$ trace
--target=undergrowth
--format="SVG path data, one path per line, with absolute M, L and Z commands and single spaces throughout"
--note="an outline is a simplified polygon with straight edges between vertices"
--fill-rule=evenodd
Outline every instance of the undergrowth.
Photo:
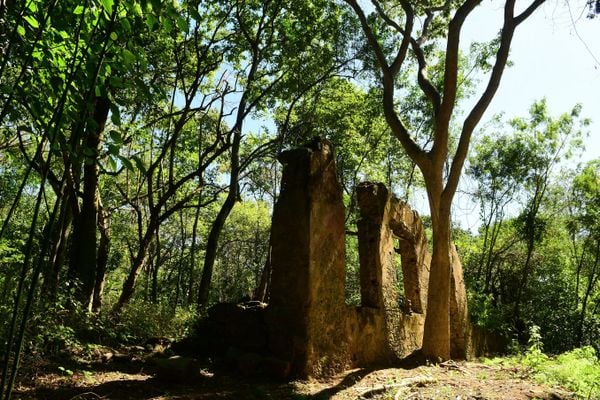
M 196 313 L 192 308 L 176 307 L 169 307 L 138 301 L 127 305 L 118 315 L 110 313 L 90 314 L 78 308 L 71 310 L 56 306 L 46 309 L 44 313 L 39 313 L 31 318 L 27 335 L 29 344 L 27 349 L 31 353 L 42 355 L 48 355 L 55 354 L 65 349 L 79 348 L 94 345 L 118 346 L 132 344 L 142 344 L 152 338 L 167 338 L 177 340 L 187 335 L 196 319 Z
M 538 382 L 554 386 L 561 386 L 575 393 L 579 399 L 590 400 L 600 399 L 600 360 L 593 347 L 589 346 L 575 349 L 556 356 L 548 355 L 543 352 L 543 345 L 538 327 L 534 326 L 531 330 L 528 346 L 524 352 L 511 357 L 486 360 L 487 363 L 515 366 L 523 366 L 527 368 L 531 377 Z

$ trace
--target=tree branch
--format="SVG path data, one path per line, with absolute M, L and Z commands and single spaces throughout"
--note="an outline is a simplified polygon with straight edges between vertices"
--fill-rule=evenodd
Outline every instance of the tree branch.
M 469 144 L 473 131 L 490 104 L 499 86 L 507 61 L 512 40 L 516 26 L 533 13 L 545 0 L 536 0 L 522 13 L 515 19 L 514 14 L 515 0 L 507 0 L 504 12 L 504 22 L 501 34 L 500 46 L 497 53 L 496 58 L 487 86 L 480 98 L 466 118 L 464 122 L 457 149 L 453 159 L 447 183 L 443 195 L 446 199 L 451 198 L 456 189 L 468 150 Z
M 358 4 L 356 0 L 344 0 L 347 4 L 351 6 L 360 20 L 361 26 L 367 38 L 368 42 L 371 47 L 384 74 L 385 75 L 389 73 L 389 66 L 385 56 L 382 49 L 377 40 L 373 31 L 369 25 L 364 12 L 362 8 Z

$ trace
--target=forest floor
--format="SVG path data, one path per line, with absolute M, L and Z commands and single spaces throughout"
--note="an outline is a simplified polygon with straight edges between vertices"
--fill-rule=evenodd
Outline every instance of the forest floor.
M 574 395 L 561 388 L 545 386 L 534 382 L 526 368 L 478 362 L 449 362 L 438 365 L 422 366 L 410 369 L 390 368 L 372 370 L 358 369 L 348 371 L 326 380 L 299 381 L 284 383 L 260 378 L 240 377 L 210 365 L 195 364 L 194 375 L 181 376 L 177 380 L 177 374 L 162 379 L 156 364 L 143 348 L 119 352 L 107 348 L 91 351 L 92 357 L 82 358 L 65 357 L 52 360 L 27 360 L 21 371 L 21 376 L 13 394 L 14 399 L 90 400 L 95 399 L 138 399 L 142 400 L 193 399 L 275 399 L 314 400 L 387 399 L 402 400 L 406 399 L 457 400 L 548 400 L 577 399 Z

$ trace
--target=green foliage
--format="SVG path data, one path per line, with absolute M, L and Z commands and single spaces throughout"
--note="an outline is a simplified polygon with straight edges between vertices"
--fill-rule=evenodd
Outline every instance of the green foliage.
M 484 361 L 495 364 L 504 364 L 527 367 L 531 376 L 540 383 L 556 386 L 561 386 L 576 393 L 578 399 L 587 400 L 597 398 L 600 394 L 600 360 L 594 348 L 590 346 L 579 348 L 554 356 L 549 356 L 543 352 L 543 345 L 539 327 L 533 325 L 530 329 L 530 336 L 527 349 L 524 353 L 507 358 L 498 358 Z
M 251 297 L 253 291 L 257 286 L 266 260 L 268 245 L 270 225 L 270 211 L 268 205 L 261 201 L 244 201 L 235 205 L 228 222 L 223 231 L 218 252 L 218 269 L 215 274 L 213 295 L 216 302 L 234 302 Z
M 101 316 L 99 321 L 105 324 L 104 327 L 106 333 L 113 337 L 119 343 L 142 343 L 149 338 L 166 337 L 177 339 L 181 338 L 187 334 L 191 328 L 196 316 L 194 309 L 179 307 L 175 310 L 171 307 L 163 305 L 150 303 L 142 301 L 133 301 L 124 308 L 115 321 L 110 315 L 108 321 Z
M 541 352 L 541 337 L 532 333 L 532 339 L 530 339 L 530 346 L 526 353 L 520 358 L 520 362 L 531 369 L 532 376 L 539 382 L 551 385 L 559 385 L 573 391 L 582 399 L 593 399 L 600 395 L 600 361 L 596 354 L 595 350 L 590 346 L 575 349 L 571 351 L 561 354 L 555 357 L 550 357 Z

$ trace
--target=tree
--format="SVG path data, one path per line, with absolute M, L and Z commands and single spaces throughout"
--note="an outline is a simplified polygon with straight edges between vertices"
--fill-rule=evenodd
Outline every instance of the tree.
M 597 296 L 595 308 L 590 314 L 588 309 L 591 300 L 599 285 L 600 279 L 600 160 L 596 159 L 587 163 L 581 171 L 577 174 L 573 180 L 571 191 L 571 199 L 569 209 L 570 219 L 567 225 L 571 237 L 573 248 L 573 254 L 576 261 L 576 283 L 575 294 L 579 311 L 579 317 L 577 322 L 576 339 L 579 346 L 586 344 L 585 337 L 586 321 L 589 321 L 590 335 L 588 343 L 598 339 L 597 329 L 595 337 L 591 328 L 598 324 L 597 311 L 599 302 Z M 596 314 L 596 322 L 591 318 Z
M 229 145 L 229 173 L 226 197 L 212 225 L 208 236 L 201 281 L 198 296 L 198 307 L 203 309 L 207 305 L 220 236 L 227 219 L 237 201 L 241 198 L 240 183 L 243 174 L 252 162 L 268 153 L 281 141 L 281 132 L 266 141 L 260 141 L 246 154 L 241 154 L 241 144 L 246 135 L 246 121 L 252 113 L 264 112 L 267 106 L 279 103 L 291 107 L 313 86 L 329 77 L 342 65 L 346 63 L 345 50 L 339 49 L 340 38 L 345 36 L 341 23 L 341 12 L 328 1 L 287 1 L 235 2 L 228 23 L 235 33 L 226 57 L 231 59 L 233 66 L 229 72 L 236 78 L 230 87 L 239 99 L 231 110 L 233 123 L 227 136 Z M 231 2 L 215 3 L 219 6 L 229 7 Z
M 429 357 L 451 358 L 450 310 L 451 248 L 450 214 L 452 201 L 459 182 L 473 132 L 497 91 L 508 57 L 513 36 L 518 25 L 527 19 L 545 0 L 534 0 L 518 14 L 514 13 L 516 0 L 505 0 L 503 24 L 497 43 L 496 57 L 485 89 L 463 122 L 456 149 L 449 160 L 451 139 L 450 126 L 454 114 L 459 84 L 459 44 L 463 23 L 472 11 L 480 4 L 481 0 L 452 1 L 419 3 L 403 0 L 397 2 L 372 0 L 375 11 L 368 17 L 357 0 L 344 0 L 352 7 L 359 19 L 367 42 L 379 69 L 383 91 L 383 104 L 385 116 L 393 136 L 399 140 L 408 155 L 419 168 L 424 178 L 432 221 L 432 243 L 433 247 L 428 304 L 422 352 Z M 417 63 L 417 81 L 429 105 L 433 131 L 431 145 L 426 147 L 417 143 L 411 135 L 411 129 L 397 112 L 396 104 L 399 93 L 396 86 L 401 71 L 409 66 L 408 56 L 409 50 Z M 444 67 L 442 85 L 435 86 L 427 73 L 428 60 L 431 56 L 430 48 L 433 41 L 445 39 Z M 420 20 L 422 24 L 420 31 L 416 26 Z
M 569 158 L 573 150 L 580 145 L 582 133 L 581 128 L 590 124 L 587 119 L 579 120 L 582 105 L 576 105 L 570 112 L 566 113 L 555 119 L 548 114 L 546 99 L 534 103 L 531 107 L 529 118 L 516 118 L 511 121 L 511 126 L 515 130 L 514 141 L 521 150 L 524 157 L 521 161 L 523 172 L 522 179 L 524 191 L 524 201 L 525 205 L 521 213 L 517 218 L 518 230 L 526 243 L 526 256 L 522 268 L 522 275 L 516 293 L 514 312 L 515 321 L 519 320 L 521 302 L 523 293 L 527 286 L 532 267 L 531 262 L 535 246 L 543 236 L 543 232 L 546 222 L 541 210 L 554 169 L 563 158 Z
M 478 290 L 487 294 L 491 293 L 494 276 L 494 266 L 497 253 L 496 248 L 503 224 L 507 207 L 511 202 L 515 202 L 527 169 L 522 162 L 528 155 L 524 153 L 524 149 L 511 135 L 501 135 L 496 132 L 492 135 L 486 135 L 477 142 L 474 155 L 469 160 L 468 174 L 476 181 L 477 186 L 475 197 L 479 204 L 483 235 L 483 240 L 474 275 Z

